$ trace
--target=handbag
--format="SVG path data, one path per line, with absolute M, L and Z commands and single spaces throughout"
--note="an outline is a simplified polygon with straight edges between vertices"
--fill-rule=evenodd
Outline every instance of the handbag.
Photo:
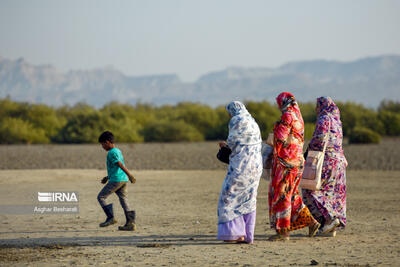
M 323 151 L 317 151 L 309 150 L 307 155 L 307 159 L 306 159 L 302 177 L 300 182 L 300 186 L 304 189 L 313 190 L 311 191 L 319 190 L 322 182 L 321 179 L 322 170 L 324 161 L 324 157 L 327 144 L 329 135 L 330 135 L 331 122 L 330 121 L 329 126 L 328 134 L 324 138 L 324 144 Z
M 225 146 L 222 146 L 219 150 L 216 156 L 220 161 L 224 163 L 229 164 L 229 157 L 232 151 L 229 147 Z

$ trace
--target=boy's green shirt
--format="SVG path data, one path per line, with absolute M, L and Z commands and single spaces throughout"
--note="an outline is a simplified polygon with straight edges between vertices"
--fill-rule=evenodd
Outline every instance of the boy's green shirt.
M 125 166 L 123 156 L 121 152 L 118 148 L 113 148 L 107 152 L 107 170 L 109 181 L 110 182 L 123 182 L 128 181 L 128 178 L 124 171 L 117 165 L 118 160 L 119 161 Z

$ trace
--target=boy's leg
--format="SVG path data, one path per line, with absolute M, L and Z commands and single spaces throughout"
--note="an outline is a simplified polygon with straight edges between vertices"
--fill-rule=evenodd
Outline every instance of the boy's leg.
M 121 182 L 122 185 L 116 190 L 115 191 L 119 199 L 121 205 L 124 211 L 130 211 L 130 209 L 127 196 L 128 194 L 127 186 L 127 182 Z
M 130 210 L 130 209 L 127 196 L 128 192 L 126 183 L 124 183 L 124 185 L 119 188 L 116 192 L 119 198 L 120 202 L 121 205 L 124 211 L 126 219 L 126 224 L 123 226 L 119 226 L 118 230 L 125 230 L 132 231 L 136 230 L 135 220 L 136 216 L 136 214 L 134 210 Z
M 99 193 L 97 198 L 107 217 L 105 221 L 99 225 L 101 226 L 99 227 L 105 227 L 116 223 L 113 212 L 112 204 L 107 204 L 105 200 L 106 198 L 117 190 L 121 187 L 121 183 L 113 182 L 108 182 Z
M 109 196 L 120 188 L 120 183 L 114 182 L 108 182 L 99 193 L 97 197 L 98 201 L 103 208 L 108 205 L 107 204 L 105 200 Z

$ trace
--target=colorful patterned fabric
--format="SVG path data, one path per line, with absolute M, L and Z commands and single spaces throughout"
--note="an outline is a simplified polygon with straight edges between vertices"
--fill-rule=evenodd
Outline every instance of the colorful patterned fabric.
M 223 183 L 218 203 L 218 223 L 225 223 L 243 215 L 248 214 L 256 210 L 256 203 L 257 191 L 262 171 L 261 138 L 259 127 L 255 121 L 247 111 L 242 103 L 236 101 L 230 103 L 227 107 L 228 112 L 233 116 L 230 121 L 229 126 L 229 136 L 227 142 L 232 151 L 226 177 Z
M 310 150 L 322 151 L 324 146 L 324 137 L 330 132 L 326 149 L 321 177 L 322 185 L 319 191 L 302 190 L 303 198 L 306 205 L 307 205 L 315 219 L 316 219 L 323 225 L 325 221 L 335 218 L 339 219 L 342 226 L 346 226 L 346 178 L 345 171 L 347 163 L 342 147 L 343 136 L 342 129 L 342 123 L 340 119 L 340 111 L 330 97 L 321 97 L 317 99 L 317 114 L 318 116 L 314 133 L 308 148 Z M 331 124 L 329 132 L 329 123 Z
M 303 203 L 301 196 L 299 194 L 298 187 L 301 177 L 304 160 L 302 151 L 304 140 L 304 124 L 299 107 L 293 95 L 284 91 L 277 98 L 277 103 L 282 112 L 281 119 L 274 124 L 274 143 L 273 158 L 272 179 L 269 186 L 269 205 L 270 225 L 279 233 L 284 233 L 292 230 L 291 225 L 298 218 L 301 211 L 308 208 Z M 312 217 L 309 214 L 311 222 Z
M 313 218 L 309 210 L 305 205 L 304 207 L 299 213 L 296 219 L 292 222 L 291 221 L 290 231 L 292 231 L 306 227 L 310 225 L 313 220 Z

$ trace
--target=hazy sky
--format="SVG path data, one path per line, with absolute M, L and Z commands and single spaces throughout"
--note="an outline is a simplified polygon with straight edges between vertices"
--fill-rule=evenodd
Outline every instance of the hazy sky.
M 379 0 L 291 1 L 262 1 L 204 0 L 192 1 L 164 0 L 154 1 L 150 0 L 134 1 L 98 0 L 36 1 L 0 0 L 0 56 L 13 59 L 21 57 L 34 64 L 51 64 L 63 71 L 74 69 L 91 69 L 111 65 L 126 74 L 133 75 L 177 73 L 183 81 L 193 81 L 201 75 L 214 70 L 220 70 L 230 66 L 257 67 L 276 67 L 289 61 L 317 59 L 323 59 L 347 61 L 369 56 L 388 54 L 400 54 L 400 1 Z

